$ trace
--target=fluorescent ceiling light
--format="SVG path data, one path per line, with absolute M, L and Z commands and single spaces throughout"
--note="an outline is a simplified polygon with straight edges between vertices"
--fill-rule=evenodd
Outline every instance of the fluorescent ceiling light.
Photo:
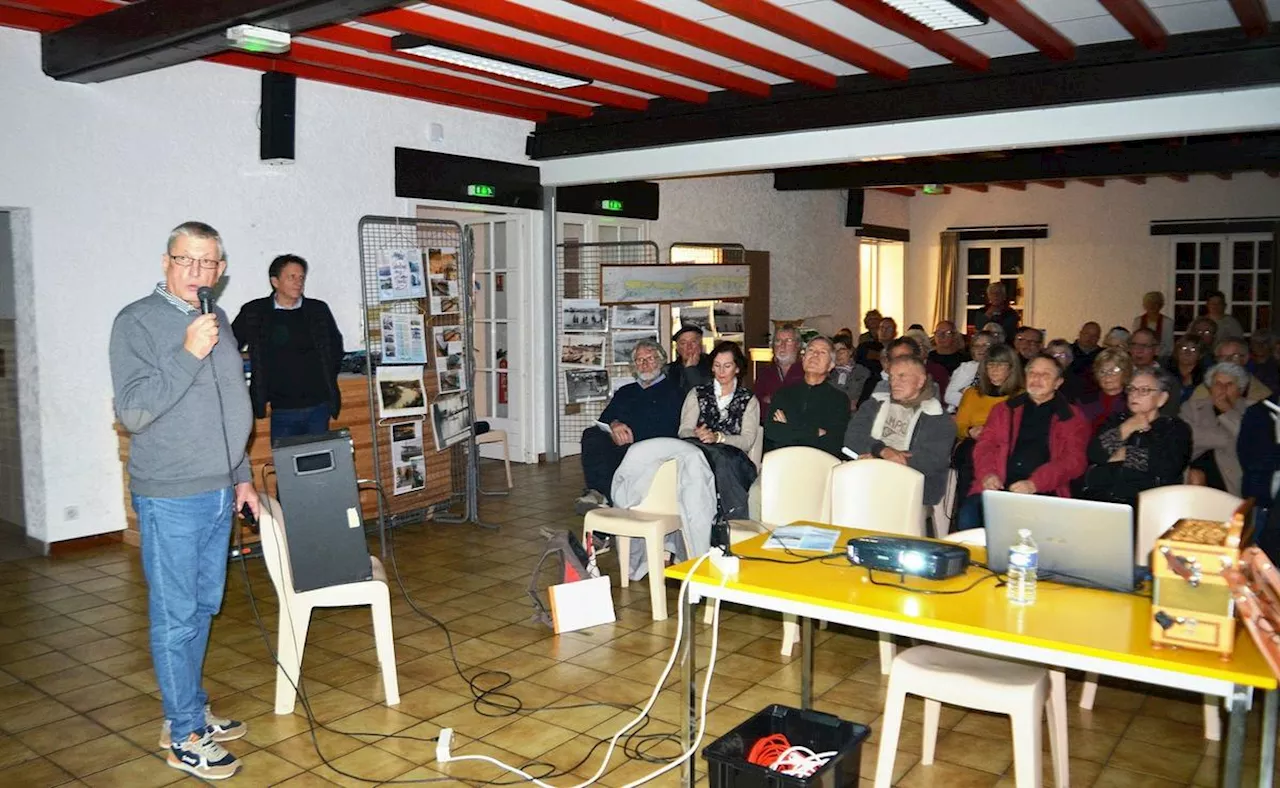
M 886 4 L 934 30 L 941 30 L 981 26 L 987 23 L 989 17 L 963 0 L 883 0 Z
M 251 25 L 239 25 L 227 29 L 226 34 L 230 46 L 247 52 L 281 54 L 289 51 L 291 43 L 291 37 L 289 33 Z
M 410 34 L 401 34 L 392 38 L 392 47 L 401 52 L 441 62 L 507 77 L 555 89 L 578 87 L 592 84 L 590 80 L 571 75 L 537 68 L 515 62 L 457 48 L 441 46 L 421 37 Z

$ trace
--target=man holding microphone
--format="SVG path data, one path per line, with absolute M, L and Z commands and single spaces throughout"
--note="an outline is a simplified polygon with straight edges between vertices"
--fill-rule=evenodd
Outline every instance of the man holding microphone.
M 213 716 L 201 682 L 212 617 L 219 611 L 224 593 L 233 512 L 246 506 L 257 518 L 260 503 L 251 482 L 245 447 L 252 428 L 252 415 L 240 357 L 234 341 L 220 341 L 221 328 L 229 325 L 224 311 L 212 306 L 211 291 L 227 267 L 220 234 L 206 223 L 186 222 L 172 230 L 162 262 L 164 278 L 149 295 L 123 308 L 113 323 L 109 352 L 117 418 L 131 436 L 129 471 L 133 506 L 138 518 L 144 570 L 149 588 L 150 645 L 165 716 L 161 739 L 170 766 L 207 780 L 233 776 L 240 763 L 218 743 L 243 737 L 244 723 Z

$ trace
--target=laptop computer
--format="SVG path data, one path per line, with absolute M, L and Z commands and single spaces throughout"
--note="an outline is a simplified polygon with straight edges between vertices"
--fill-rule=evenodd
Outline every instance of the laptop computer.
M 988 567 L 1003 574 L 1007 569 L 1009 548 L 1018 542 L 1018 531 L 1025 528 L 1030 530 L 1039 550 L 1039 578 L 1067 584 L 1099 587 L 1127 591 L 1136 588 L 1138 575 L 1135 571 L 1133 509 L 1127 505 L 998 491 L 984 491 L 982 495 L 987 543 Z

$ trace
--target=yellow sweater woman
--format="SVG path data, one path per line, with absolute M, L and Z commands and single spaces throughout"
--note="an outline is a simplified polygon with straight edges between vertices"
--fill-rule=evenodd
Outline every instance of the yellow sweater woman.
M 1006 400 L 1023 389 L 1022 365 L 1012 349 L 1004 345 L 990 347 L 987 357 L 980 367 L 976 385 L 965 391 L 955 416 L 958 437 L 962 442 L 967 438 L 976 439 L 980 433 L 995 405 Z

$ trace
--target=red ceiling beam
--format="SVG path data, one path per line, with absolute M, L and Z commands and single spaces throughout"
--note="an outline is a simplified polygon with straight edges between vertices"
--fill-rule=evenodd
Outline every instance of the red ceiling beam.
M 882 187 L 875 190 L 906 197 L 912 197 L 916 194 L 916 189 L 911 187 Z
M 1269 19 L 1266 7 L 1263 0 L 1230 0 L 1230 4 L 1246 34 L 1250 37 L 1259 37 L 1267 34 L 1269 27 Z
M 492 114 L 509 116 L 537 122 L 546 120 L 547 112 L 493 102 L 453 93 L 382 79 L 281 59 L 236 52 L 228 52 L 205 58 L 209 61 L 261 71 L 275 71 L 292 74 L 307 80 L 327 83 L 469 109 Z
M 989 186 L 984 183 L 979 183 L 975 184 L 957 184 L 958 188 L 980 193 L 987 193 L 989 190 Z
M 1266 175 L 1272 178 L 1280 178 L 1280 170 L 1264 170 Z
M 605 82 L 653 94 L 695 103 L 706 103 L 709 97 L 707 91 L 574 55 L 556 49 L 477 29 L 419 11 L 406 11 L 397 9 L 363 16 L 359 21 L 396 31 L 414 34 L 441 42 L 536 66 Z
M 1014 181 L 1012 182 L 1000 182 L 993 184 L 996 186 L 1007 189 L 1018 191 L 1026 191 L 1026 182 Z
M 505 0 L 433 0 L 431 5 L 445 8 L 586 48 L 630 62 L 638 63 L 703 82 L 760 97 L 768 97 L 772 89 L 768 83 L 682 55 L 626 37 L 606 32 L 596 28 Z
M 986 13 L 1021 38 L 1034 46 L 1049 57 L 1058 60 L 1072 60 L 1075 55 L 1075 45 L 1049 24 L 1014 0 L 967 0 L 973 5 Z
M 44 13 L 64 16 L 77 20 L 98 15 L 119 8 L 119 5 L 101 0 L 0 0 L 1 5 Z
M 1181 183 L 1187 183 L 1189 180 L 1188 176 L 1184 174 L 1173 174 L 1166 176 L 1172 180 Z
M 1065 189 L 1066 184 L 1064 180 L 1044 180 L 1035 182 L 1039 185 L 1055 189 Z
M 22 8 L 16 8 L 0 5 L 0 27 L 10 27 L 37 32 L 52 32 L 74 24 L 77 20 L 59 16 L 36 12 Z
M 1106 183 L 1105 179 L 1101 178 L 1084 178 L 1080 181 L 1082 182 L 1095 187 L 1101 188 L 1105 187 Z
M 1109 13 L 1137 40 L 1147 49 L 1157 51 L 1165 49 L 1168 33 L 1142 0 L 1099 0 Z
M 534 90 L 554 91 L 555 95 L 627 109 L 642 111 L 648 109 L 648 99 L 628 93 L 592 85 L 559 89 L 550 89 L 522 80 L 401 52 L 392 48 L 391 37 L 381 34 L 342 25 L 306 30 L 303 37 L 365 50 L 369 52 L 392 56 L 406 61 L 448 69 Z
M 701 0 L 705 3 L 737 18 L 800 43 L 871 73 L 894 79 L 907 79 L 908 68 L 869 48 L 843 37 L 800 16 L 764 0 Z
M 1233 179 L 1233 173 L 1229 172 L 1217 172 L 1213 174 L 1219 179 L 1225 181 L 1229 181 Z
M 792 80 L 832 90 L 836 85 L 835 75 L 759 46 L 728 35 L 684 17 L 635 0 L 568 0 L 574 4 L 646 29 L 658 34 Z M 894 77 L 893 73 L 883 73 L 879 76 Z
M 990 57 L 947 33 L 936 31 L 878 0 L 835 0 L 840 4 L 880 26 L 904 36 L 965 68 L 975 71 L 987 71 Z
M 590 106 L 542 94 L 508 88 L 440 72 L 426 70 L 305 44 L 294 42 L 289 51 L 282 59 L 413 85 L 483 98 L 510 105 L 561 113 L 576 117 L 588 117 L 593 113 Z
M 1146 176 L 1128 176 L 1123 179 L 1127 181 L 1136 185 L 1145 185 L 1147 181 Z

